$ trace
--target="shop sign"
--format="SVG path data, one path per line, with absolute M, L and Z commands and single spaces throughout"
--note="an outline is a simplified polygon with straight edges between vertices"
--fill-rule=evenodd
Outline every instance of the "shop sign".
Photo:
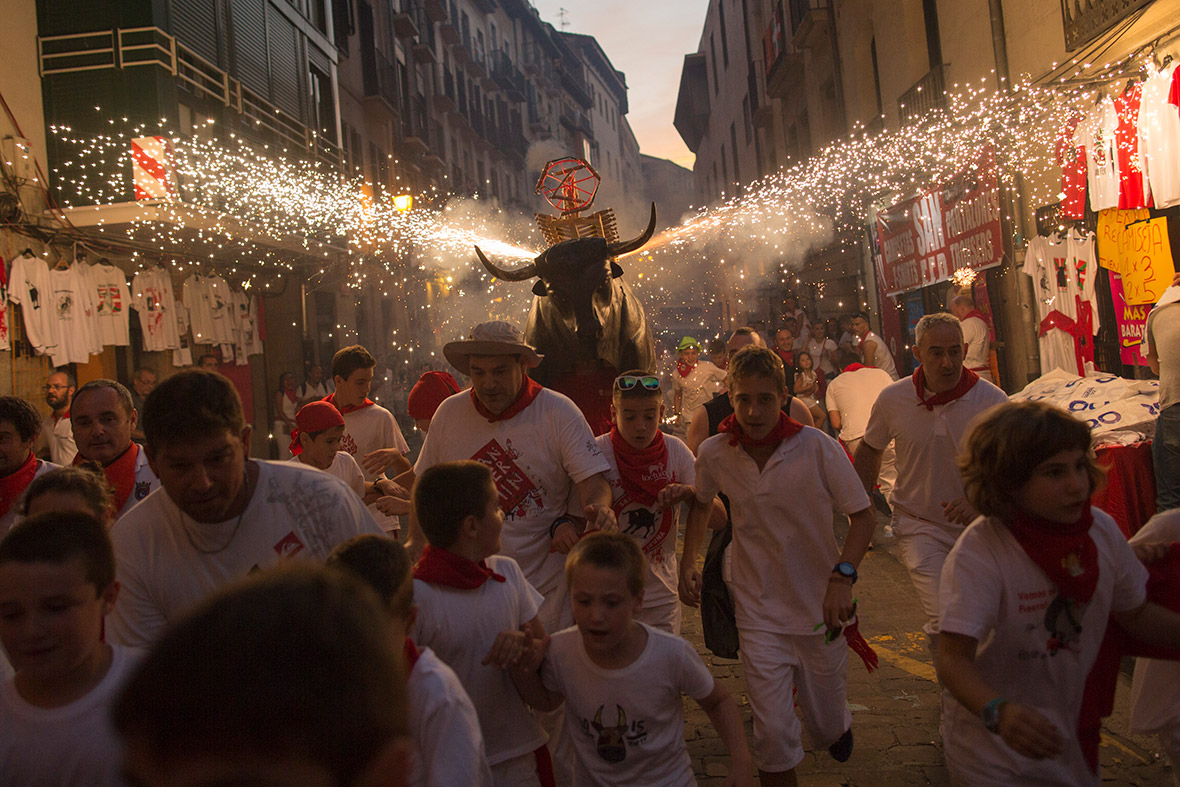
M 1121 276 L 1126 303 L 1135 306 L 1155 304 L 1170 285 L 1175 271 L 1170 245 L 1166 217 L 1151 219 L 1147 210 L 1107 210 L 1100 213 L 1098 225 L 1098 253 L 1100 265 Z
M 959 269 L 981 270 L 1001 264 L 1003 253 L 999 191 L 993 154 L 989 148 L 980 158 L 974 167 L 959 173 L 942 187 L 879 212 L 877 218 L 877 231 L 882 252 L 881 271 L 885 294 L 894 295 L 948 280 Z
M 1110 275 L 1110 285 L 1118 332 L 1118 340 L 1122 364 L 1147 366 L 1148 362 L 1141 352 L 1141 345 L 1144 337 L 1147 317 L 1153 304 L 1130 304 L 1126 298 L 1123 278 L 1113 271 Z

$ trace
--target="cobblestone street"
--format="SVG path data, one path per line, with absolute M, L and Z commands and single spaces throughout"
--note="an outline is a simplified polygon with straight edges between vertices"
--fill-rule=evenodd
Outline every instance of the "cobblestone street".
M 861 613 L 861 630 L 877 652 L 881 665 L 871 676 L 855 654 L 849 653 L 849 702 L 852 710 L 855 749 L 848 763 L 836 763 L 825 750 L 808 751 L 798 771 L 801 783 L 809 785 L 864 787 L 927 785 L 946 785 L 950 783 L 943 763 L 938 725 L 940 696 L 931 659 L 921 630 L 924 618 L 916 602 L 905 568 L 894 555 L 891 539 L 879 538 L 862 563 L 857 591 Z M 1171 786 L 1171 771 L 1156 739 L 1127 734 L 1130 680 L 1125 674 L 1120 681 L 1115 714 L 1106 721 L 1101 752 L 1104 785 Z M 722 787 L 727 770 L 727 759 L 723 745 L 702 711 L 690 700 L 686 700 L 688 745 L 699 784 Z M 696 645 L 715 675 L 724 682 L 741 706 L 750 740 L 750 715 L 741 663 L 715 657 L 704 648 L 698 611 L 685 609 L 683 634 Z

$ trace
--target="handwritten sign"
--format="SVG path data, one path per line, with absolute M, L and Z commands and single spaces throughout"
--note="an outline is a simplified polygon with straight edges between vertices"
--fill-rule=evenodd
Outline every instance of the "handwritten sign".
M 1149 365 L 1141 352 L 1141 345 L 1144 335 L 1147 316 L 1151 309 L 1151 304 L 1131 304 L 1126 300 L 1123 277 L 1116 273 L 1110 273 L 1110 285 L 1118 332 L 1118 340 L 1122 363 L 1130 365 Z
M 1153 305 L 1170 284 L 1175 271 L 1165 217 L 1149 219 L 1147 210 L 1134 211 L 1103 211 L 1099 220 L 1099 264 L 1121 275 L 1126 302 L 1131 305 Z

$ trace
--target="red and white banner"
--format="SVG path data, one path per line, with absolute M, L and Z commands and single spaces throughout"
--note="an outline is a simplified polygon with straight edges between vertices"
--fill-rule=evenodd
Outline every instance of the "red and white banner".
M 175 178 L 170 143 L 166 137 L 143 137 L 131 139 L 131 148 L 135 200 L 170 200 L 176 198 Z
M 894 295 L 947 280 L 959 269 L 983 270 L 1000 264 L 1003 258 L 1003 249 L 998 184 L 993 153 L 989 148 L 980 157 L 975 166 L 956 175 L 942 187 L 897 204 L 877 214 L 877 228 L 881 251 L 880 271 L 886 295 Z

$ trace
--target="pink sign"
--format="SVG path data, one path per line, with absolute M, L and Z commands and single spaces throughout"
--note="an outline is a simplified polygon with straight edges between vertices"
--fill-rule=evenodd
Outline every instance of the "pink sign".
M 1121 359 L 1124 364 L 1145 366 L 1149 364 L 1140 351 L 1144 335 L 1147 317 L 1152 307 L 1152 304 L 1138 305 L 1127 304 L 1125 296 L 1122 277 L 1112 271 L 1110 275 L 1111 292 L 1118 330 L 1118 337 Z

